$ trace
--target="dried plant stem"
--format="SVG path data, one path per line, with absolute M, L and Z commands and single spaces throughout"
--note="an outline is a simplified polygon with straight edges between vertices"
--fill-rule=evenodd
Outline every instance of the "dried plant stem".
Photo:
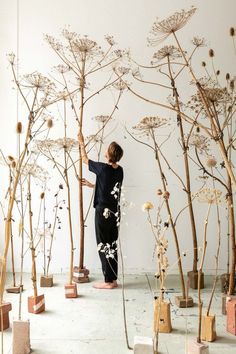
M 218 277 L 219 258 L 220 247 L 221 243 L 221 227 L 220 214 L 219 207 L 218 203 L 216 203 L 216 207 L 217 223 L 217 249 L 215 259 L 216 266 L 215 267 L 215 274 L 212 289 L 206 313 L 207 316 L 209 316 L 210 311 L 217 283 Z M 213 178 L 213 187 L 215 190 L 215 183 Z M 213 171 L 212 172 L 213 174 Z
M 184 165 L 185 175 L 185 180 L 186 186 L 185 191 L 187 194 L 188 208 L 191 227 L 192 232 L 193 252 L 193 272 L 197 272 L 198 254 L 198 245 L 196 228 L 195 219 L 192 200 L 191 185 L 190 172 L 189 168 L 188 151 L 188 146 L 186 142 L 183 125 L 183 122 L 181 118 L 181 112 L 178 92 L 176 86 L 175 80 L 172 74 L 170 63 L 170 59 L 168 56 L 168 67 L 169 75 L 171 79 L 171 83 L 173 90 L 173 94 L 175 101 L 177 113 L 177 117 L 180 134 L 181 141 L 181 145 L 183 152 Z
M 32 216 L 33 218 L 32 205 L 31 186 L 31 176 L 29 173 L 28 180 L 28 202 L 29 222 L 29 228 L 30 244 L 32 263 L 32 272 L 31 272 L 34 294 L 35 298 L 36 297 L 38 296 L 37 285 L 37 280 L 36 261 L 36 250 L 34 244 L 33 229 Z
M 229 231 L 231 243 L 231 262 L 230 269 L 229 286 L 228 295 L 232 295 L 234 293 L 235 277 L 236 256 L 236 246 L 235 241 L 236 243 L 235 230 L 235 224 L 234 205 L 234 201 L 233 197 L 231 179 L 228 173 L 228 188 L 230 192 L 227 196 L 227 201 L 229 216 Z
M 174 224 L 174 222 L 171 209 L 170 207 L 168 198 L 165 198 L 165 203 L 171 227 L 174 238 L 176 248 L 178 263 L 179 272 L 181 285 L 182 295 L 185 300 L 186 296 L 186 291 L 184 278 L 182 266 L 182 262 L 181 257 L 179 243 L 176 228 Z M 167 185 L 165 176 L 162 167 L 158 150 L 159 150 L 158 145 L 155 138 L 154 132 L 152 132 L 152 137 L 154 142 L 155 148 L 155 157 L 157 162 L 161 177 L 163 189 L 164 192 L 167 192 Z
M 232 165 L 229 160 L 227 154 L 221 132 L 218 128 L 214 118 L 214 114 L 213 114 L 205 96 L 204 91 L 204 90 L 199 82 L 196 77 L 192 69 L 187 60 L 186 55 L 181 46 L 179 42 L 175 32 L 173 32 L 173 35 L 184 60 L 195 83 L 198 90 L 208 118 L 211 125 L 212 133 L 210 138 L 214 139 L 218 147 L 225 164 L 225 166 L 230 177 L 232 184 L 236 190 L 236 179 L 232 169 Z
M 201 343 L 201 335 L 202 317 L 202 311 L 203 303 L 201 297 L 201 279 L 203 267 L 204 262 L 205 258 L 207 243 L 207 230 L 209 217 L 211 206 L 211 204 L 209 203 L 205 220 L 204 227 L 204 233 L 202 249 L 202 254 L 200 264 L 198 271 L 198 331 L 197 342 L 200 343 Z

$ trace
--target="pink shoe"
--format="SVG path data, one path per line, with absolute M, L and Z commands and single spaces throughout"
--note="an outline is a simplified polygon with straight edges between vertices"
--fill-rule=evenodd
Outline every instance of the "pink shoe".
M 103 282 L 105 283 L 97 283 L 93 284 L 93 287 L 97 289 L 114 289 L 116 287 L 113 283 L 109 283 Z

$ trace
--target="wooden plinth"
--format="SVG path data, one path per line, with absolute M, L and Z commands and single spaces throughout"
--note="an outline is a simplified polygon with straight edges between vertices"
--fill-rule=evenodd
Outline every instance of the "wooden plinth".
M 86 267 L 82 268 L 82 269 L 76 266 L 73 269 L 73 281 L 77 283 L 85 283 L 89 282 L 89 271 Z
M 175 302 L 176 306 L 180 308 L 184 308 L 193 307 L 194 305 L 193 298 L 191 297 L 187 297 L 189 298 L 185 299 L 181 296 L 176 296 L 175 298 Z
M 27 354 L 31 353 L 30 340 L 30 322 L 28 321 L 14 320 L 12 326 L 13 339 L 12 350 L 12 354 Z
M 7 302 L 0 304 L 0 331 L 8 329 L 10 325 L 9 318 L 9 313 L 12 309 L 12 307 L 11 303 Z M 3 323 L 3 327 L 2 325 Z
M 68 298 L 76 298 L 78 296 L 77 291 L 77 285 L 75 284 L 68 284 L 64 286 L 65 290 L 65 297 Z
M 39 295 L 37 296 L 32 296 L 28 297 L 28 312 L 30 313 L 37 314 L 45 311 L 45 300 L 44 295 Z
M 164 301 L 160 301 L 159 299 L 155 299 L 154 306 L 154 332 L 157 333 L 170 333 L 172 330 L 171 321 L 170 304 Z
M 226 302 L 227 321 L 227 331 L 235 336 L 236 334 L 236 297 L 230 297 Z
M 198 289 L 198 272 L 189 271 L 187 274 L 188 275 L 189 283 L 190 288 L 194 289 Z M 203 289 L 204 287 L 204 273 L 201 273 L 201 277 L 200 288 Z
M 40 287 L 53 287 L 53 275 L 46 276 L 42 275 L 40 278 Z
M 201 338 L 203 341 L 212 342 L 216 340 L 216 327 L 215 316 L 214 316 L 208 315 L 210 316 L 203 316 L 202 319 Z

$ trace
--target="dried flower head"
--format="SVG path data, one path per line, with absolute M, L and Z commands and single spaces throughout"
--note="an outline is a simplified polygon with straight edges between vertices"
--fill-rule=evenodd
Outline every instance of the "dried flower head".
M 98 122 L 104 124 L 111 119 L 111 116 L 107 115 L 97 115 L 99 116 L 95 116 L 93 119 Z
M 226 75 L 226 80 L 228 81 L 230 78 L 230 74 L 228 72 Z
M 152 37 L 147 39 L 150 45 L 155 45 L 166 39 L 168 36 L 182 28 L 183 28 L 196 11 L 196 7 L 192 7 L 189 11 L 183 10 L 179 11 L 181 12 L 176 12 L 168 18 L 161 21 L 155 21 L 152 27 L 152 29 L 150 33 Z
M 202 61 L 202 66 L 205 67 L 206 67 L 206 62 L 204 61 Z
M 39 90 L 46 91 L 50 91 L 54 89 L 55 88 L 55 84 L 50 80 L 48 78 L 37 72 L 33 72 L 33 73 L 25 75 L 24 76 L 24 81 L 32 88 L 36 88 Z
M 22 132 L 22 123 L 21 122 L 17 122 L 16 130 L 17 134 L 21 134 Z
M 197 133 L 193 133 L 190 138 L 189 141 L 189 145 L 194 147 L 199 150 L 200 153 L 206 152 L 205 153 L 209 151 L 209 145 L 210 143 L 208 138 L 203 135 Z
M 153 205 L 151 202 L 145 202 L 142 206 L 142 210 L 144 211 L 148 211 L 152 209 L 153 209 L 154 206 Z
M 165 126 L 169 123 L 168 119 L 159 117 L 157 116 L 151 116 L 149 117 L 144 117 L 137 125 L 133 127 L 133 129 L 144 132 L 144 133 L 148 135 L 154 130 Z
M 50 130 L 53 126 L 53 120 L 49 118 L 48 120 L 47 118 L 47 126 Z
M 114 37 L 110 35 L 106 35 L 105 38 L 108 43 L 110 46 L 114 46 L 116 44 L 114 40 Z
M 235 28 L 233 27 L 231 27 L 229 32 L 230 34 L 230 36 L 233 36 L 231 37 L 235 36 Z
M 45 195 L 45 193 L 43 191 L 40 195 L 40 199 L 44 199 Z
M 55 65 L 54 69 L 61 74 L 64 74 L 68 72 L 69 70 L 70 72 L 70 67 L 66 65 L 60 64 L 56 66 Z
M 182 56 L 180 50 L 176 47 L 172 45 L 167 45 L 165 46 L 156 52 L 154 53 L 153 57 L 154 61 L 151 62 L 152 65 L 166 58 L 173 59 L 179 58 Z
M 130 85 L 125 81 L 121 79 L 119 79 L 119 80 L 115 82 L 112 86 L 116 89 L 120 91 L 124 91 L 126 89 L 128 88 L 126 87 Z
M 205 38 L 195 37 L 194 37 L 192 41 L 193 45 L 197 47 L 205 47 L 206 45 L 206 43 Z
M 64 149 L 65 149 L 68 151 L 78 151 L 78 141 L 74 139 L 70 138 L 59 138 L 55 140 L 51 139 L 41 140 L 35 140 L 35 149 L 39 151 L 46 152 L 51 151 L 58 152 Z
M 15 53 L 12 52 L 7 55 L 8 60 L 12 66 L 13 64 L 14 66 L 16 56 Z
M 215 50 L 211 49 L 209 51 L 209 57 L 214 57 L 215 55 L 214 51 Z
M 22 175 L 27 176 L 29 175 L 36 179 L 40 180 L 41 182 L 45 183 L 50 177 L 49 173 L 47 171 L 37 164 L 33 162 L 34 163 L 28 163 L 23 166 L 22 171 Z
M 206 165 L 211 168 L 215 167 L 217 165 L 217 161 L 215 157 L 213 156 L 209 156 L 206 160 Z
M 201 190 L 195 193 L 195 197 L 199 200 L 197 201 L 210 204 L 217 204 L 221 203 L 221 199 L 222 193 L 221 191 L 217 189 L 207 188 L 202 188 Z
M 163 193 L 161 189 L 158 189 L 157 191 L 157 195 L 162 195 Z
M 162 195 L 164 199 L 168 200 L 170 196 L 170 193 L 168 191 L 164 191 Z

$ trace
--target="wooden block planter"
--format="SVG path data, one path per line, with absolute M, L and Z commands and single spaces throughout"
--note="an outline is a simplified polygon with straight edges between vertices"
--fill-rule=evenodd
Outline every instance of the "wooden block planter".
M 154 303 L 154 332 L 157 333 L 170 333 L 172 330 L 171 322 L 170 303 L 164 302 L 166 301 L 161 301 L 157 298 Z
M 73 269 L 73 281 L 77 283 L 84 283 L 89 282 L 89 271 L 86 267 L 82 268 L 82 269 L 76 266 Z
M 68 298 L 76 298 L 78 296 L 77 291 L 77 285 L 75 284 L 68 284 L 66 285 L 65 286 L 65 297 Z
M 196 341 L 189 341 L 188 343 L 187 354 L 209 354 L 209 348 L 207 344 L 203 343 L 199 343 Z
M 0 331 L 4 330 L 9 328 L 10 325 L 9 320 L 9 313 L 12 309 L 12 307 L 11 303 L 7 302 L 6 303 L 2 303 L 0 306 Z
M 154 354 L 153 347 L 153 339 L 148 337 L 135 336 L 134 339 L 134 348 L 133 350 L 134 354 Z
M 190 288 L 194 289 L 198 289 L 198 272 L 189 271 L 187 274 L 189 280 L 189 284 Z M 201 273 L 201 277 L 200 288 L 203 289 L 204 287 L 204 273 Z
M 236 334 L 236 297 L 231 297 L 226 301 L 227 321 L 227 331 L 235 336 Z
M 202 319 L 201 338 L 203 341 L 212 342 L 216 340 L 216 327 L 215 316 L 203 316 Z
M 44 295 L 39 295 L 37 296 L 32 296 L 28 297 L 28 312 L 30 313 L 37 314 L 45 311 L 45 300 Z
M 184 308 L 193 307 L 194 303 L 193 302 L 193 298 L 191 297 L 187 297 L 189 298 L 185 299 L 181 296 L 176 296 L 175 299 L 176 306 L 180 308 Z
M 12 354 L 27 354 L 31 353 L 30 340 L 30 322 L 28 321 L 14 320 L 13 322 L 12 329 L 13 337 Z
M 23 292 L 23 285 L 20 286 L 10 287 L 6 289 L 6 292 L 9 293 L 14 293 L 19 294 L 17 293 Z
M 42 275 L 40 278 L 40 287 L 53 287 L 53 275 L 49 275 L 49 276 Z

